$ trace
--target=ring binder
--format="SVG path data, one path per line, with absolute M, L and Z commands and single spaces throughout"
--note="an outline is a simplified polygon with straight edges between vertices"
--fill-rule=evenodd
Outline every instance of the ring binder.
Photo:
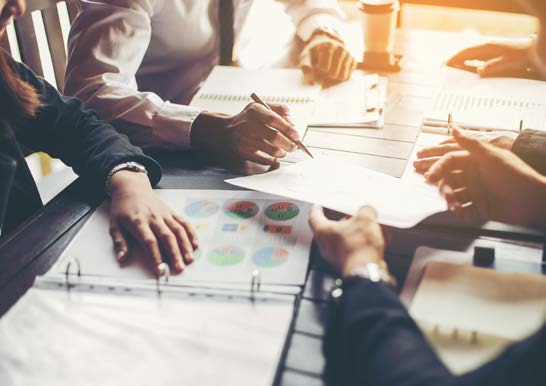
M 463 341 L 465 341 L 464 337 L 468 337 L 469 334 L 470 336 L 470 343 L 474 345 L 475 344 L 477 344 L 478 338 L 478 334 L 476 330 L 473 330 L 468 333 L 470 334 L 464 332 L 464 329 L 460 335 L 459 328 L 455 327 L 453 327 L 449 333 L 449 327 L 448 329 L 448 333 L 453 340 L 459 340 L 460 337 L 463 336 Z M 440 336 L 440 327 L 438 324 L 434 324 L 433 328 L 432 329 L 432 334 L 435 336 Z
M 255 292 L 259 292 L 260 291 L 261 281 L 260 271 L 256 269 L 256 270 L 253 271 L 251 279 L 251 283 L 250 290 L 251 298 L 254 299 L 254 296 Z
M 70 272 L 70 268 L 74 262 L 77 266 L 77 275 L 79 279 L 81 276 L 81 264 L 78 258 L 71 258 L 68 262 L 66 266 L 65 277 L 65 284 L 68 291 L 74 285 L 70 283 L 69 278 Z
M 162 263 L 158 265 L 158 273 L 156 281 L 157 287 L 157 293 L 161 295 L 161 277 L 165 277 L 164 287 L 165 286 L 167 286 L 170 275 L 170 269 L 167 263 Z

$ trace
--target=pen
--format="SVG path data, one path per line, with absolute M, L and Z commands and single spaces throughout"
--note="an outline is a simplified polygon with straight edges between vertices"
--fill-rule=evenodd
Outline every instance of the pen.
M 270 106 L 265 103 L 257 94 L 253 93 L 251 95 L 251 99 L 255 102 L 263 106 L 268 109 L 268 110 L 273 111 L 270 107 Z M 297 147 L 309 156 L 309 157 L 314 158 L 314 157 L 305 145 L 299 140 L 298 140 L 294 142 Z

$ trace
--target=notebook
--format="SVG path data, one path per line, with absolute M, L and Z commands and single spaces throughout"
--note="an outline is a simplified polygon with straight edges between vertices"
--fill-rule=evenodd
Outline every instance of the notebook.
M 423 122 L 423 131 L 434 132 L 446 132 L 448 118 L 451 113 L 453 124 L 468 129 L 473 129 L 485 131 L 492 130 L 502 130 L 519 132 L 520 128 L 525 129 L 546 130 L 546 82 L 514 78 L 481 78 L 477 75 L 464 71 L 452 69 L 447 69 L 444 84 L 434 98 L 430 108 L 425 114 Z
M 523 273 L 506 273 L 488 269 L 453 263 L 433 261 L 428 263 L 423 276 L 409 310 L 425 334 L 430 343 L 449 369 L 458 374 L 472 370 L 495 358 L 510 344 L 527 337 L 540 329 L 546 323 L 546 276 Z
M 311 117 L 320 89 L 318 85 L 305 85 L 300 69 L 263 69 L 253 70 L 224 66 L 216 66 L 206 80 L 201 88 L 191 101 L 190 105 L 203 108 L 209 111 L 233 115 L 242 111 L 248 104 L 253 102 L 250 96 L 253 91 L 265 102 L 283 104 L 289 107 L 292 119 L 296 128 L 302 137 Z

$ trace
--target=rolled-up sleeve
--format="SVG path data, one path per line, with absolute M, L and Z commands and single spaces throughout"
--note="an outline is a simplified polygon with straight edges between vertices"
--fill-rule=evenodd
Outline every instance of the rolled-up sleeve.
M 325 27 L 330 28 L 341 34 L 342 28 L 342 21 L 345 17 L 336 0 L 277 0 L 283 4 L 286 12 L 292 19 L 297 28 L 298 37 L 304 41 L 308 41 L 312 35 L 317 29 Z
M 80 0 L 81 11 L 72 26 L 69 36 L 65 94 L 77 97 L 107 120 L 113 122 L 118 130 L 129 137 L 133 143 L 144 148 L 188 149 L 190 145 L 190 133 L 192 123 L 202 110 L 197 108 L 172 103 L 151 92 L 142 92 L 138 90 L 136 76 L 148 48 L 152 34 L 151 19 L 154 13 L 163 5 L 160 0 Z
M 542 131 L 528 129 L 523 131 L 516 140 L 512 148 L 512 151 L 540 173 L 546 176 L 546 132 Z

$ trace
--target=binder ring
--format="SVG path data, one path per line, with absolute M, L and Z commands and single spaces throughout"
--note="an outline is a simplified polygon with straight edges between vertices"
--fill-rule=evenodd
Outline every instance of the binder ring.
M 78 258 L 71 258 L 68 262 L 66 267 L 65 276 L 65 282 L 67 289 L 70 289 L 72 285 L 73 286 L 70 282 L 69 277 L 72 264 L 75 263 L 77 267 L 77 276 L 81 278 L 81 264 Z
M 251 281 L 251 286 L 250 290 L 252 299 L 254 298 L 254 293 L 260 291 L 261 281 L 260 271 L 256 269 L 256 270 L 253 271 Z
M 161 293 L 161 279 L 163 276 L 165 277 L 164 286 L 167 286 L 170 275 L 170 269 L 167 263 L 162 263 L 158 265 L 158 273 L 156 281 L 157 285 L 157 290 L 158 294 Z

